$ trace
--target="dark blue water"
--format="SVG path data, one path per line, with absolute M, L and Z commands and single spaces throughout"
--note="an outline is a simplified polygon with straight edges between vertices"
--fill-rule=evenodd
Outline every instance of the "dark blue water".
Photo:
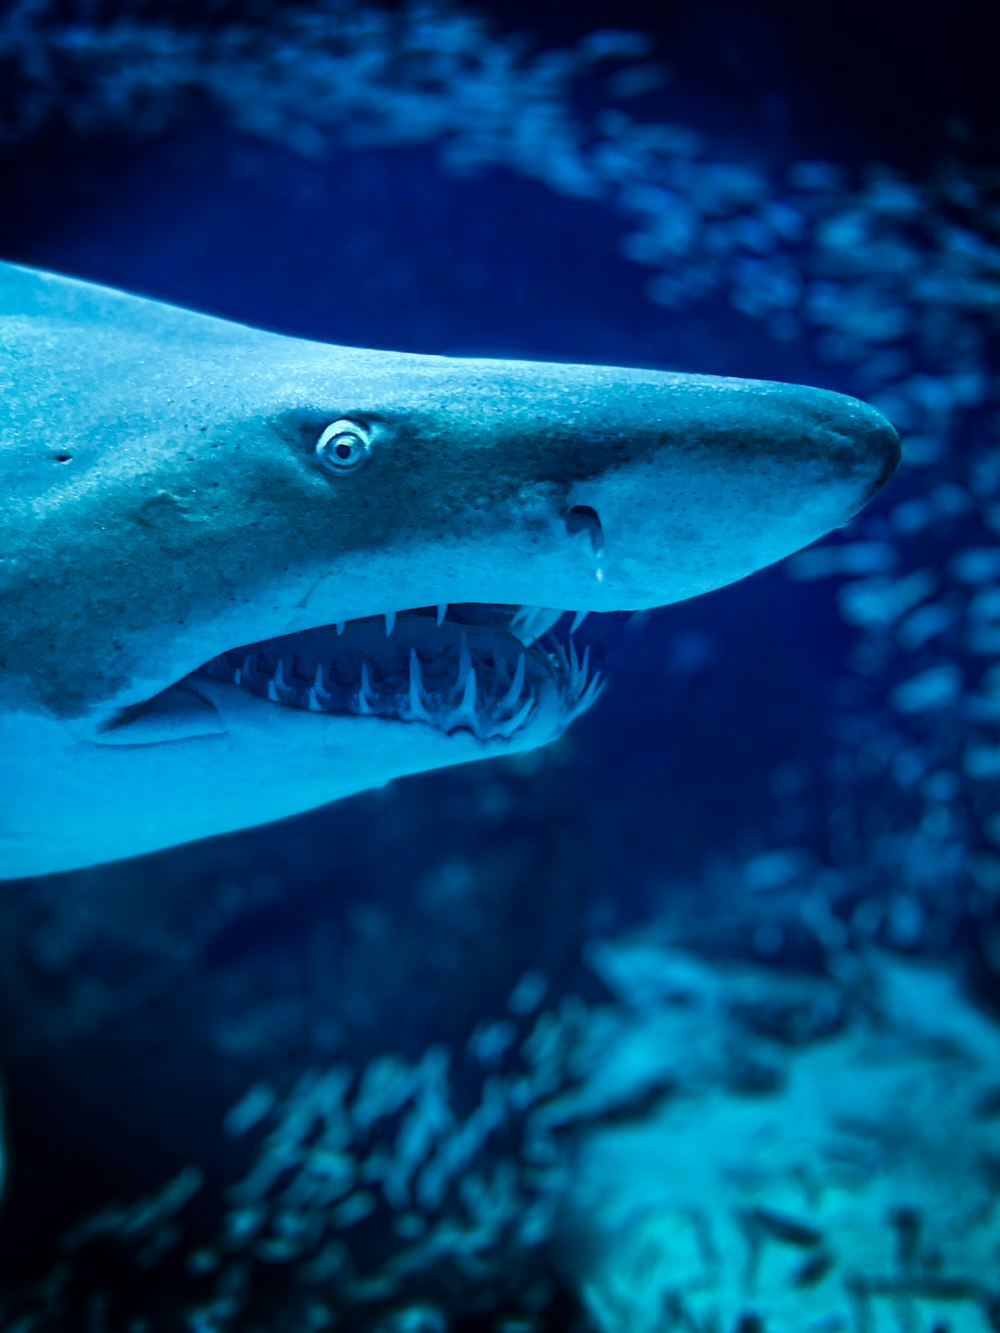
M 1000 175 L 985 36 L 971 11 L 930 19 L 769 5 L 615 9 L 594 2 L 575 11 L 441 11 L 242 7 L 8 6 L 0 23 L 4 132 L 1 255 L 293 335 L 395 350 L 631 365 L 817 384 L 875 402 L 901 431 L 905 466 L 862 516 L 814 550 L 700 599 L 586 629 L 606 654 L 610 687 L 556 745 L 521 758 L 415 776 L 291 821 L 104 867 L 3 886 L 0 1049 L 7 1175 L 0 1215 L 0 1312 L 13 1330 L 557 1329 L 986 1329 L 999 1327 L 1000 999 L 1000 469 L 995 465 L 1000 311 Z M 626 27 L 649 39 L 612 59 L 582 63 L 587 34 Z M 562 73 L 539 75 L 539 51 L 576 50 Z

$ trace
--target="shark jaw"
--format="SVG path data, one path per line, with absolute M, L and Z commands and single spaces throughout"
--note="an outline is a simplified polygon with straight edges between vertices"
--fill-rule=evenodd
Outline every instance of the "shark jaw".
M 597 700 L 605 684 L 589 646 L 579 647 L 574 635 L 588 614 L 525 606 L 467 603 L 419 608 L 354 619 L 244 645 L 216 656 L 178 683 L 181 688 L 210 704 L 224 728 L 238 700 L 238 713 L 258 707 L 271 711 L 275 722 L 288 709 L 344 719 L 369 718 L 433 729 L 444 736 L 473 738 L 483 750 L 520 748 L 525 741 L 537 746 L 555 738 Z M 185 738 L 183 731 L 160 736 L 150 722 L 157 700 L 124 710 L 99 738 L 108 744 L 126 744 Z

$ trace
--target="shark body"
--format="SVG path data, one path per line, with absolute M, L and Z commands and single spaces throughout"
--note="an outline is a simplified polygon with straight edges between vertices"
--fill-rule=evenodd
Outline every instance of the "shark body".
M 52 274 L 0 264 L 0 878 L 49 873 L 109 861 L 285 817 L 408 773 L 546 744 L 595 698 L 600 678 L 553 613 L 641 609 L 684 599 L 741 578 L 844 524 L 881 487 L 900 457 L 896 433 L 876 410 L 837 393 L 791 385 L 617 368 L 422 356 L 339 347 L 276 335 Z

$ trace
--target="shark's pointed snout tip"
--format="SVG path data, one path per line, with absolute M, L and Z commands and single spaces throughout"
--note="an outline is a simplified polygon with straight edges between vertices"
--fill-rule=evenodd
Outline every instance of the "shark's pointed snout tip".
M 863 438 L 864 453 L 869 473 L 869 480 L 858 507 L 864 506 L 878 493 L 893 474 L 901 461 L 902 453 L 900 438 L 894 426 L 876 409 L 868 408 L 866 415 L 866 427 Z
M 826 415 L 826 423 L 831 431 L 829 461 L 832 475 L 840 479 L 836 488 L 838 506 L 845 505 L 836 526 L 844 526 L 875 497 L 890 478 L 901 461 L 902 453 L 899 436 L 894 426 L 878 409 L 853 397 L 823 392 L 821 405 L 825 412 L 832 408 L 832 415 Z

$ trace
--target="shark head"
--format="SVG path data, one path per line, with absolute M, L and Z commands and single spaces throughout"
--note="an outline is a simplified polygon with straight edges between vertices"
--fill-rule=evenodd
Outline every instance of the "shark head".
M 898 437 L 880 413 L 849 397 L 801 386 L 617 368 L 417 356 L 337 347 L 271 334 L 50 275 L 6 267 L 0 271 L 0 364 L 8 381 L 0 411 L 0 456 L 8 497 L 0 594 L 4 630 L 0 738 L 24 751 L 20 792 L 66 780 L 65 855 L 53 850 L 8 858 L 16 874 L 104 860 L 274 819 L 412 772 L 548 743 L 598 695 L 602 678 L 571 632 L 584 613 L 642 609 L 685 599 L 739 579 L 845 523 L 883 484 L 899 460 Z M 0 808 L 0 833 L 13 846 L 46 840 L 26 798 Z

